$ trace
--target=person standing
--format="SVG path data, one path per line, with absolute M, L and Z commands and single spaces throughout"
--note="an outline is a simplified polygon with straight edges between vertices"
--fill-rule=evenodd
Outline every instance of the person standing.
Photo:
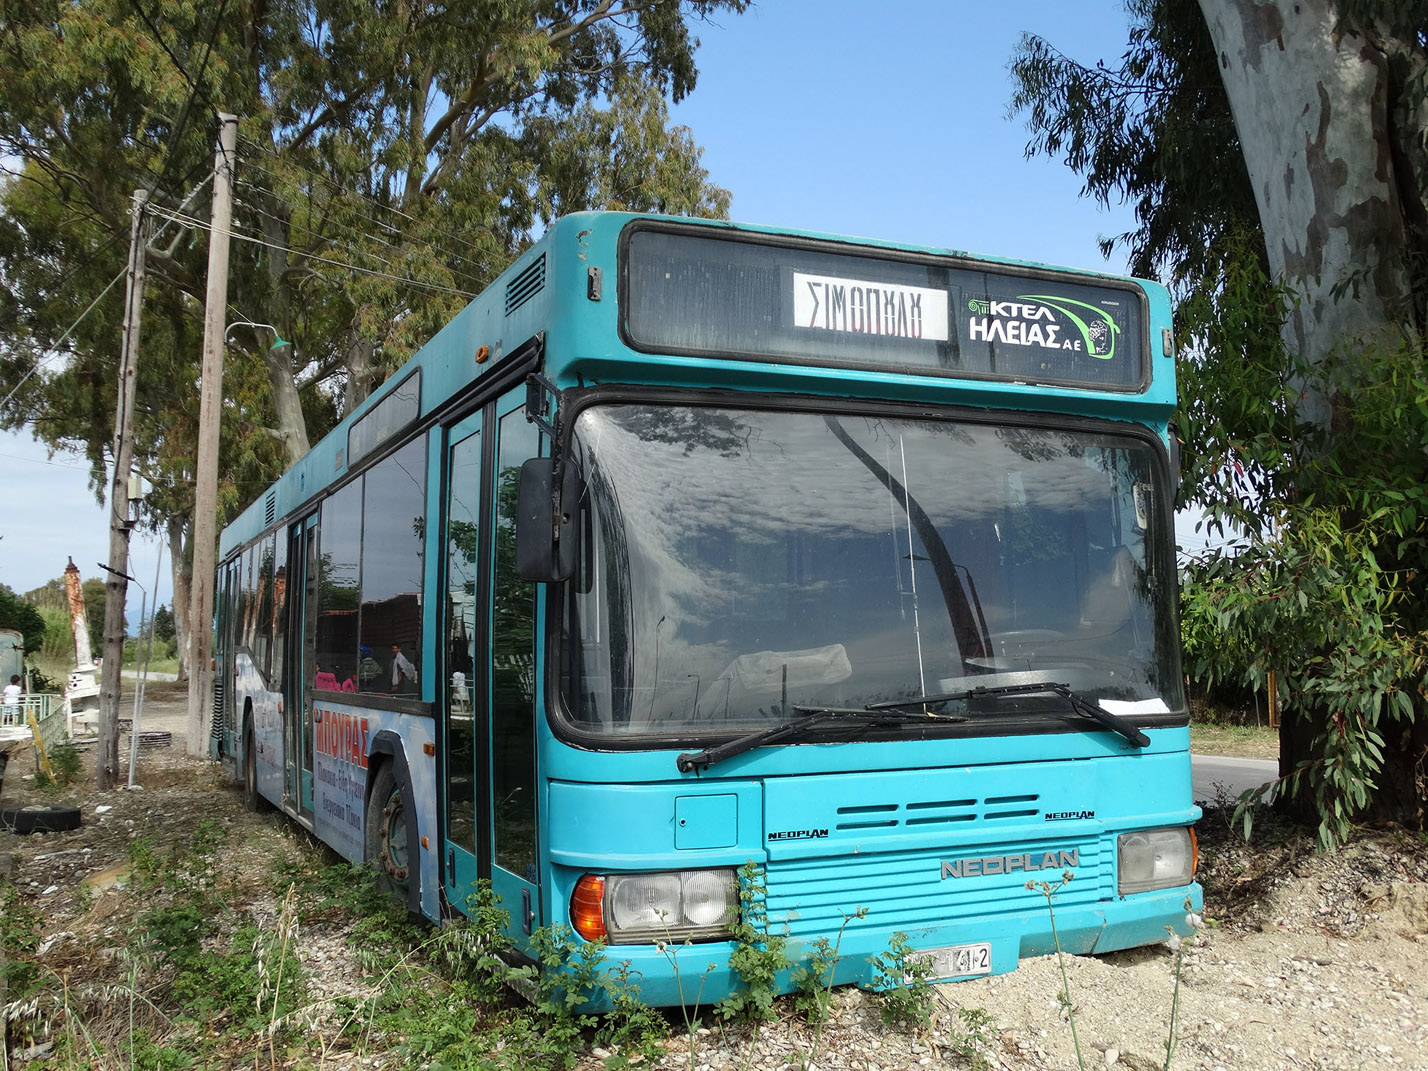
M 358 681 L 360 690 L 365 692 L 377 690 L 380 686 L 376 683 L 382 673 L 382 668 L 373 655 L 372 648 L 364 645 L 359 648 L 360 660 L 358 668 Z
M 393 658 L 391 680 L 393 693 L 402 693 L 415 690 L 417 673 L 415 666 L 402 651 L 400 644 L 394 642 L 391 646 Z
M 3 689 L 3 710 L 6 722 L 12 724 L 18 724 L 23 690 L 20 675 L 12 675 L 9 682 Z

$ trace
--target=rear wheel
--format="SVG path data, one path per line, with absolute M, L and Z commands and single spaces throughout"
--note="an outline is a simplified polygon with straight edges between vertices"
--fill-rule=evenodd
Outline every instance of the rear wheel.
M 404 798 L 404 784 L 394 762 L 387 761 L 377 769 L 368 801 L 365 826 L 365 858 L 375 866 L 378 888 L 407 903 L 411 889 L 409 818 Z
M 245 808 L 250 812 L 256 812 L 268 810 L 271 806 L 258 790 L 256 770 L 256 751 L 251 724 L 244 733 L 243 772 L 243 796 Z

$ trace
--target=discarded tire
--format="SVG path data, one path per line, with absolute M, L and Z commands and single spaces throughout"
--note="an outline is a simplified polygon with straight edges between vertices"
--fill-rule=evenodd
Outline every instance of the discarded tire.
M 29 834 L 39 832 L 57 832 L 77 829 L 81 823 L 81 812 L 77 806 L 62 804 L 37 804 L 0 808 L 0 828 L 20 834 Z

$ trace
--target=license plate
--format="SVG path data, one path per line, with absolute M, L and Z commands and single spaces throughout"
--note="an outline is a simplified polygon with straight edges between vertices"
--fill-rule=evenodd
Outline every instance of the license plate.
M 918 958 L 929 966 L 931 977 L 942 979 L 991 974 L 992 965 L 991 944 L 984 942 L 932 949 L 920 954 Z

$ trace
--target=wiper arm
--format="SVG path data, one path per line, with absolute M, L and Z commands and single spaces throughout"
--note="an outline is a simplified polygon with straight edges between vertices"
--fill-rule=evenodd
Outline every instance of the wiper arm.
M 1150 738 L 1124 717 L 1110 712 L 1080 696 L 1066 684 L 1050 682 L 1034 682 L 972 688 L 953 692 L 926 695 L 907 700 L 883 702 L 869 705 L 870 710 L 894 710 L 911 706 L 957 701 L 980 697 L 996 697 L 1027 694 L 1056 694 L 1067 700 L 1075 712 L 1091 719 L 1125 738 L 1136 747 L 1147 747 L 1150 743 Z
M 676 760 L 677 769 L 684 774 L 706 769 L 714 764 L 764 745 L 784 740 L 820 723 L 842 720 L 865 723 L 865 727 L 892 724 L 904 724 L 934 720 L 949 722 L 967 721 L 963 717 L 911 713 L 877 705 L 858 708 L 845 708 L 822 706 L 794 706 L 801 716 L 783 724 L 748 734 L 698 752 L 681 753 Z

